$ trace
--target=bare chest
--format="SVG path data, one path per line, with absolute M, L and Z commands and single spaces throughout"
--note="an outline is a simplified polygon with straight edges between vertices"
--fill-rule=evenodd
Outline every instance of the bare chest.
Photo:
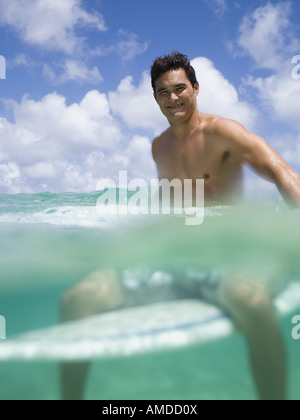
M 163 148 L 157 161 L 158 170 L 161 178 L 165 178 L 171 180 L 177 178 L 183 181 L 185 179 L 204 179 L 205 183 L 205 194 L 207 199 L 218 200 L 226 196 L 231 196 L 236 195 L 241 189 L 242 185 L 243 171 L 241 163 L 237 159 L 234 151 L 224 142 L 212 139 L 200 142 L 194 141 L 186 142 L 184 146 L 174 142 L 169 142 L 167 147 Z

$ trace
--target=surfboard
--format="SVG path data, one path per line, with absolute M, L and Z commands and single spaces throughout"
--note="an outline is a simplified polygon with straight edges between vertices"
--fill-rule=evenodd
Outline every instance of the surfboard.
M 112 357 L 125 357 L 137 354 L 166 350 L 200 344 L 214 340 L 218 340 L 238 332 L 230 319 L 218 308 L 196 300 L 183 300 L 158 303 L 141 307 L 120 310 L 95 316 L 79 321 L 62 324 L 52 327 L 23 334 L 0 342 L 0 361 L 76 361 L 93 360 Z M 300 283 L 293 282 L 275 299 L 275 305 L 280 315 L 291 313 L 300 307 Z

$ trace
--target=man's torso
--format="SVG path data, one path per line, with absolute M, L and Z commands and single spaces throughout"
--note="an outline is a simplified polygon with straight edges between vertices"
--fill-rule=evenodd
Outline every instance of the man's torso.
M 192 179 L 196 186 L 196 179 L 204 179 L 205 187 L 205 202 L 216 202 L 222 204 L 229 203 L 234 201 L 241 197 L 243 190 L 243 166 L 237 151 L 231 143 L 219 135 L 214 134 L 214 124 L 217 117 L 209 115 L 203 114 L 201 125 L 193 132 L 182 141 L 176 139 L 171 129 L 169 129 L 156 139 L 153 148 L 153 153 L 157 166 L 160 179 L 167 179 L 171 181 L 179 178 L 182 182 L 186 179 Z

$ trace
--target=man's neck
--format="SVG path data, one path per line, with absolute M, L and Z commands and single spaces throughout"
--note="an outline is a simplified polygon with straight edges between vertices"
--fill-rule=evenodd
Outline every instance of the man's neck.
M 180 141 L 185 141 L 194 131 L 198 129 L 201 122 L 201 114 L 197 108 L 195 111 L 189 119 L 183 121 L 177 120 L 179 121 L 169 121 L 170 125 L 170 127 L 175 137 Z

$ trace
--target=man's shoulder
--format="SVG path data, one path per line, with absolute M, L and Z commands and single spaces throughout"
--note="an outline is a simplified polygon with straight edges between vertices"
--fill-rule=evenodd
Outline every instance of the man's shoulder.
M 222 117 L 216 115 L 212 115 L 207 119 L 207 123 L 205 126 L 204 131 L 207 135 L 226 143 L 229 147 L 233 148 L 237 148 L 244 147 L 245 143 L 249 143 L 250 136 L 253 141 L 253 134 L 248 131 L 242 124 L 235 120 Z
M 215 115 L 211 115 L 207 117 L 207 122 L 205 125 L 204 132 L 209 139 L 215 139 L 215 145 L 219 146 L 221 150 L 225 149 L 235 156 L 240 160 L 245 150 L 254 147 L 256 143 L 254 140 L 257 138 L 245 128 L 242 124 L 235 120 L 222 117 Z
M 155 138 L 154 139 L 152 143 L 152 151 L 153 157 L 155 160 L 155 157 L 163 147 L 167 140 L 169 139 L 170 135 L 170 128 L 168 129 Z
M 158 136 L 154 138 L 153 143 L 155 142 L 157 143 L 161 142 L 166 139 L 170 137 L 171 133 L 171 129 L 170 127 L 167 129 L 159 135 Z
M 204 117 L 202 117 L 204 121 L 204 128 L 205 130 L 214 134 L 222 134 L 224 131 L 236 128 L 238 126 L 242 126 L 238 122 L 232 119 L 225 118 L 218 115 L 210 114 L 204 114 Z

